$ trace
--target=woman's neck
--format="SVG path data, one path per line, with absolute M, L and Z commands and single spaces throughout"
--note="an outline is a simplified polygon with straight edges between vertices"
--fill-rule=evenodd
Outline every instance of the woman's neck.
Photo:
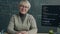
M 26 16 L 26 14 L 23 14 L 19 13 L 20 17 L 22 21 L 23 22 Z
M 20 16 L 22 17 L 26 16 L 26 14 L 19 13 Z

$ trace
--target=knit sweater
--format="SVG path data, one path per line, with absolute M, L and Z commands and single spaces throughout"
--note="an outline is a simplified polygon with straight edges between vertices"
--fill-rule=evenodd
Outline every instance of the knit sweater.
M 36 22 L 33 16 L 29 14 L 26 14 L 26 16 L 23 22 L 22 21 L 20 16 L 18 15 L 20 14 L 16 14 L 11 17 L 11 18 L 7 29 L 8 33 L 12 34 L 16 34 L 16 32 L 20 31 L 18 32 L 23 31 L 27 31 L 28 33 L 29 34 L 36 34 L 37 32 L 37 27 Z

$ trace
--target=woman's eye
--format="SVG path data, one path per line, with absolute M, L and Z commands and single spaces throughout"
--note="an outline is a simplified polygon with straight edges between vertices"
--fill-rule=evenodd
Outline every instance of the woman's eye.
M 29 7 L 21 5 L 20 6 L 21 7 L 26 8 L 30 8 Z

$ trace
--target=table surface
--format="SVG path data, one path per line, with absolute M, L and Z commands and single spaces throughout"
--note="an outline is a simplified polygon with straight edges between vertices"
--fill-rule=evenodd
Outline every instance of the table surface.
M 36 33 L 39 34 L 50 34 L 48 33 Z M 53 33 L 56 34 L 60 34 L 60 33 Z M 1 34 L 1 31 L 0 33 Z
M 50 34 L 48 33 L 37 33 L 40 34 Z M 56 34 L 55 32 L 54 34 Z

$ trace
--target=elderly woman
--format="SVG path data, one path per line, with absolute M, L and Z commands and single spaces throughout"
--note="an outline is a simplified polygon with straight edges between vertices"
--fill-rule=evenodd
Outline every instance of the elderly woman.
M 13 15 L 9 23 L 8 28 L 7 30 L 9 34 L 37 34 L 37 29 L 36 22 L 33 16 L 27 13 L 31 6 L 29 2 L 30 1 L 24 0 L 22 0 L 19 4 L 19 14 L 17 14 Z

